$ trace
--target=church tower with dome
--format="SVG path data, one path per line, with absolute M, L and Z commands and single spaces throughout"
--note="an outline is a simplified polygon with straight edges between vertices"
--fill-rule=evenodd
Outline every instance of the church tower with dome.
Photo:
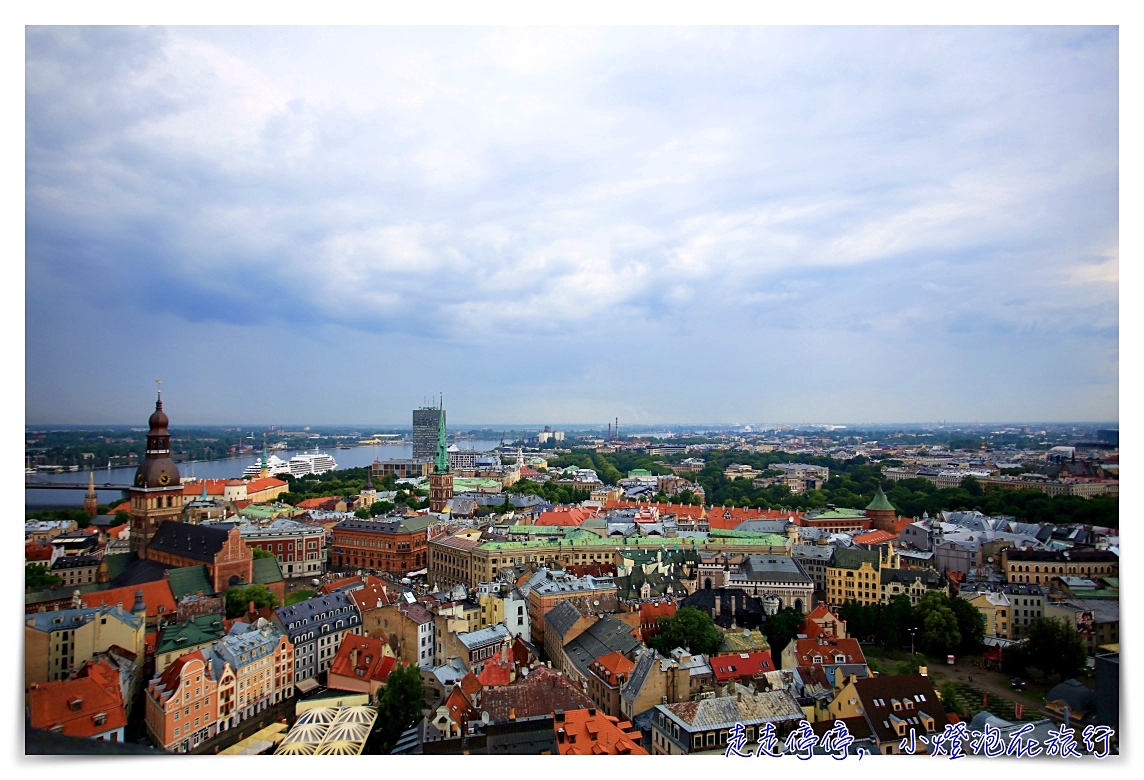
M 160 524 L 165 521 L 181 521 L 183 505 L 183 490 L 178 469 L 170 456 L 170 434 L 168 428 L 168 418 L 163 409 L 160 392 L 156 402 L 155 410 L 150 417 L 145 456 L 138 468 L 130 492 L 130 548 L 142 559 L 147 558 L 147 548 Z

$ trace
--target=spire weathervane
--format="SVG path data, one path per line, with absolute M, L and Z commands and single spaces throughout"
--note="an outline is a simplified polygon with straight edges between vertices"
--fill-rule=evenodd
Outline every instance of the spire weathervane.
M 157 394 L 161 399 L 161 388 L 162 380 L 160 379 L 156 379 L 155 381 L 157 385 Z

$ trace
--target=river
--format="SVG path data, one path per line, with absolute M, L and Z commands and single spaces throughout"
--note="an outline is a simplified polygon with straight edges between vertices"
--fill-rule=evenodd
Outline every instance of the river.
M 371 446 L 360 446 L 347 449 L 330 449 L 322 450 L 332 456 L 340 469 L 366 466 L 378 460 L 412 457 L 412 444 L 383 444 Z M 180 475 L 209 479 L 239 478 L 249 465 L 260 460 L 260 454 L 220 460 L 178 463 Z M 85 493 L 75 490 L 25 489 L 26 510 L 82 507 Z M 102 505 L 122 500 L 122 493 L 118 490 L 100 490 L 99 485 L 107 483 L 116 484 L 129 484 L 133 482 L 137 466 L 98 469 L 95 473 L 98 499 Z M 82 472 L 44 473 L 26 476 L 30 481 L 70 484 L 88 484 L 88 473 Z M 489 451 L 499 446 L 499 441 L 460 441 L 455 444 L 461 450 Z M 273 452 L 282 460 L 287 460 L 299 451 Z

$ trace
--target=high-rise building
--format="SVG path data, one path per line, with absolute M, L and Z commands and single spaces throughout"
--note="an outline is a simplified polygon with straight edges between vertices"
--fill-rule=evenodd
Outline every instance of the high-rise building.
M 445 416 L 445 409 L 437 407 L 424 407 L 413 410 L 413 450 L 412 455 L 414 459 L 435 459 L 437 452 L 438 437 L 439 429 L 444 428 Z
M 145 456 L 137 470 L 133 486 L 130 490 L 130 548 L 141 558 L 147 558 L 147 548 L 159 525 L 165 521 L 180 522 L 182 517 L 183 489 L 178 468 L 170 457 L 170 434 L 168 428 L 169 419 L 162 409 L 161 396 L 157 398 L 155 410 L 150 417 Z

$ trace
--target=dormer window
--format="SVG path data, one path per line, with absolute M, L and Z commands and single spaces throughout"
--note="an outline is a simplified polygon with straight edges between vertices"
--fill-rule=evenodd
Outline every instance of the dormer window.
M 816 655 L 812 657 L 812 663 L 815 664 L 822 664 L 823 662 L 823 657 L 818 655 Z
M 900 701 L 896 699 L 891 699 L 891 703 L 892 707 L 895 712 L 902 710 L 902 705 Z
M 101 726 L 106 724 L 107 718 L 106 713 L 100 713 L 94 716 L 94 725 Z

